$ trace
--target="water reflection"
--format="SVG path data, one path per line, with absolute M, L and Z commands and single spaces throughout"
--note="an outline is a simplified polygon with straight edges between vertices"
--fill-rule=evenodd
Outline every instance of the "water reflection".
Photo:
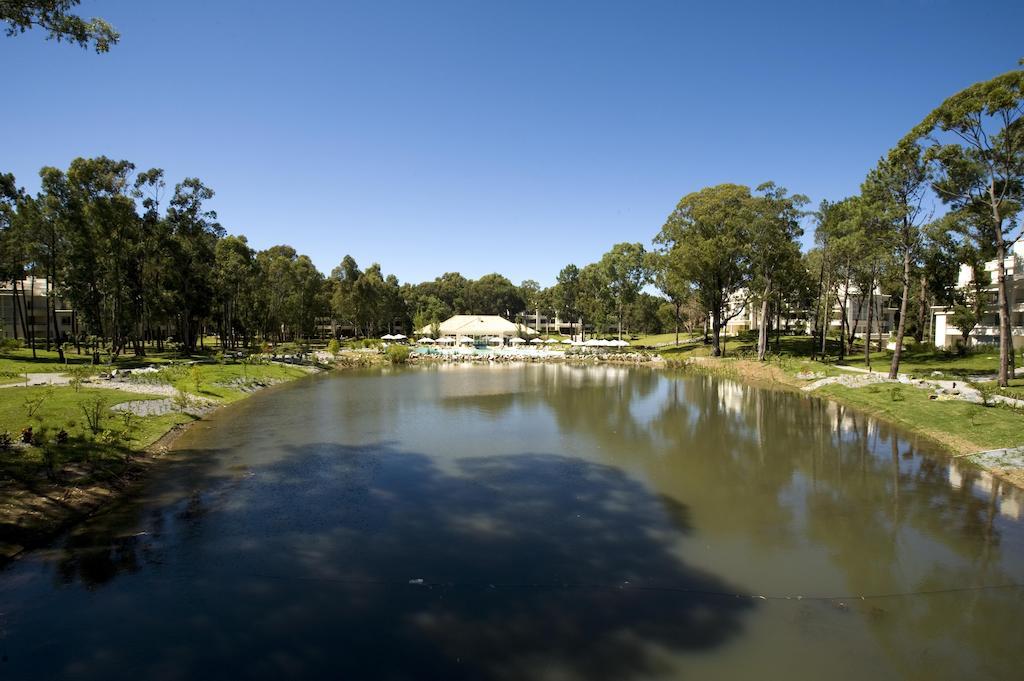
M 1023 610 L 1024 545 L 1019 492 L 986 474 L 940 455 L 925 443 L 839 405 L 708 377 L 678 377 L 633 368 L 550 366 L 450 367 L 315 379 L 242 403 L 182 440 L 190 449 L 139 498 L 88 524 L 62 544 L 0 575 L 0 610 L 7 614 L 1 671 L 12 678 L 69 675 L 87 678 L 124 676 L 320 676 L 366 678 L 743 678 L 773 670 L 793 678 L 1015 678 L 1019 657 L 1015 621 Z

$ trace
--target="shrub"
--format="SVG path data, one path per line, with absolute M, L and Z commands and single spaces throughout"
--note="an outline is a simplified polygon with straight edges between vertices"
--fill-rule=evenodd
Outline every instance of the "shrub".
M 340 342 L 336 339 L 331 339 L 328 343 L 326 349 L 327 352 L 333 355 L 337 354 L 340 350 Z
M 9 431 L 3 430 L 5 431 L 0 431 L 0 451 L 7 451 L 11 449 L 14 443 L 13 437 Z
M 994 402 L 993 398 L 997 393 L 997 388 L 995 384 L 991 383 L 970 383 L 969 385 L 978 391 L 981 398 L 983 406 L 988 407 L 993 406 Z
M 82 411 L 90 432 L 94 435 L 98 433 L 102 430 L 101 424 L 103 415 L 104 405 L 104 400 L 99 397 L 95 397 L 81 405 Z
M 405 364 L 408 360 L 410 353 L 408 346 L 398 345 L 389 345 L 385 351 L 385 354 L 389 362 L 394 365 Z
M 69 437 L 69 435 L 65 429 L 61 428 L 57 433 L 55 437 L 55 442 L 60 445 L 67 444 Z
M 891 401 L 895 402 L 904 400 L 903 389 L 901 386 L 893 386 L 890 390 Z
M 76 393 L 80 391 L 84 381 L 92 372 L 88 365 L 75 365 L 70 367 L 66 373 L 68 374 L 70 378 L 69 383 Z
M 189 374 L 190 380 L 194 387 L 195 392 L 199 394 L 202 380 L 202 373 L 198 365 L 193 365 L 190 370 Z
M 26 409 L 28 418 L 32 418 L 43 404 L 53 395 L 53 388 L 46 390 L 33 397 L 28 397 L 24 399 L 23 403 Z

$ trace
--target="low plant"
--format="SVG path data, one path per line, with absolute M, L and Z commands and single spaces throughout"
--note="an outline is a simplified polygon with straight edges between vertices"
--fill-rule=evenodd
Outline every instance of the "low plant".
M 32 444 L 34 437 L 33 426 L 27 426 L 21 430 L 20 435 L 20 441 L 24 444 Z
M 28 418 L 33 418 L 38 411 L 49 399 L 53 394 L 53 389 L 51 388 L 31 396 L 24 399 L 23 404 L 26 410 Z
M 102 430 L 102 421 L 104 409 L 104 400 L 99 397 L 95 397 L 80 405 L 89 430 L 94 436 Z
M 69 434 L 65 429 L 61 428 L 55 435 L 55 441 L 58 445 L 62 445 L 67 443 L 69 439 Z
M 993 383 L 972 383 L 968 384 L 978 391 L 983 406 L 988 407 L 993 406 L 995 402 L 994 398 L 998 391 L 998 388 Z
M 328 343 L 326 347 L 326 351 L 332 355 L 336 355 L 340 350 L 340 342 L 336 339 L 331 339 Z
M 385 356 L 392 365 L 406 364 L 411 353 L 407 346 L 399 345 L 389 345 L 385 351 Z
M 10 431 L 4 430 L 0 432 L 0 451 L 9 451 L 13 447 L 14 441 Z
M 890 398 L 892 402 L 904 401 L 905 397 L 903 393 L 903 388 L 900 386 L 893 386 L 890 390 Z
M 190 370 L 189 375 L 190 381 L 192 384 L 196 393 L 200 392 L 202 380 L 202 372 L 198 365 L 193 365 Z
M 92 372 L 87 365 L 75 365 L 70 367 L 66 373 L 69 375 L 69 383 L 76 393 L 80 391 L 85 380 Z

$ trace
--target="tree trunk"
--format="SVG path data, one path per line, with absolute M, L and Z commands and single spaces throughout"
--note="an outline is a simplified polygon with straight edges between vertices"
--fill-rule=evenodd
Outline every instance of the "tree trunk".
M 768 339 L 768 330 L 769 298 L 772 285 L 770 277 L 766 283 L 762 296 L 761 310 L 759 324 L 758 349 L 758 361 L 766 361 Z
M 868 307 L 865 346 L 865 367 L 871 372 L 871 342 L 872 332 L 871 325 L 873 320 L 874 304 L 874 271 L 872 268 L 872 274 L 869 288 L 870 294 L 868 301 Z
M 924 338 L 927 309 L 927 295 L 926 291 L 927 283 L 927 277 L 923 273 L 919 280 L 918 320 L 917 326 L 914 336 L 915 340 L 918 344 L 922 343 Z
M 1006 246 L 1003 236 L 1002 226 L 1003 220 L 999 208 L 1000 203 L 996 196 L 995 183 L 993 179 L 989 184 L 988 190 L 994 225 L 994 233 L 996 244 L 998 307 L 1000 332 L 999 351 L 1000 356 L 998 382 L 999 387 L 1008 387 L 1010 361 L 1012 361 L 1012 339 L 1010 334 L 1009 311 L 1005 279 L 1005 268 Z
M 677 301 L 675 304 L 675 345 L 678 346 L 679 344 L 680 328 L 680 320 L 681 302 Z
M 889 379 L 894 380 L 898 377 L 898 372 L 906 324 L 906 320 L 909 292 L 911 268 L 911 262 L 910 243 L 904 243 L 904 258 L 903 291 L 900 309 L 900 318 L 898 326 L 894 352 L 890 368 Z
M 721 343 L 721 323 L 722 309 L 721 305 L 716 303 L 712 311 L 712 355 L 719 358 L 722 354 Z

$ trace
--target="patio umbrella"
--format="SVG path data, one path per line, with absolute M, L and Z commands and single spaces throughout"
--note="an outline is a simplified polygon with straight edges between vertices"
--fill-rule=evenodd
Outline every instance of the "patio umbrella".
M 576 342 L 571 339 L 565 339 L 561 341 L 562 344 L 571 345 L 572 345 Z
M 512 337 L 509 341 L 510 344 L 516 345 L 521 344 L 526 342 L 525 340 L 519 337 Z
M 610 345 L 617 347 L 627 347 L 631 346 L 629 342 L 621 339 L 610 341 Z
M 438 343 L 445 344 L 453 344 L 456 342 L 455 338 L 449 337 L 443 337 L 437 340 Z
M 497 344 L 499 345 L 503 343 L 503 339 L 500 337 L 495 336 L 488 339 L 486 340 L 490 344 Z
M 437 342 L 433 338 L 429 337 L 423 337 L 418 340 L 419 343 L 429 344 L 433 344 Z
M 542 344 L 545 342 L 541 339 L 539 338 L 535 338 L 530 341 L 531 344 Z
M 392 335 L 390 334 L 386 334 L 382 336 L 381 335 L 381 340 L 393 340 L 396 338 Z
M 545 341 L 546 344 L 558 344 L 559 341 L 556 339 L 550 338 Z
M 404 340 L 408 337 L 402 334 L 394 334 L 392 337 L 393 340 Z
M 603 345 L 603 341 L 598 339 L 592 338 L 583 343 L 584 346 L 589 347 L 597 347 Z
M 472 344 L 475 342 L 473 338 L 467 336 L 463 336 L 458 338 L 458 343 L 461 344 Z

